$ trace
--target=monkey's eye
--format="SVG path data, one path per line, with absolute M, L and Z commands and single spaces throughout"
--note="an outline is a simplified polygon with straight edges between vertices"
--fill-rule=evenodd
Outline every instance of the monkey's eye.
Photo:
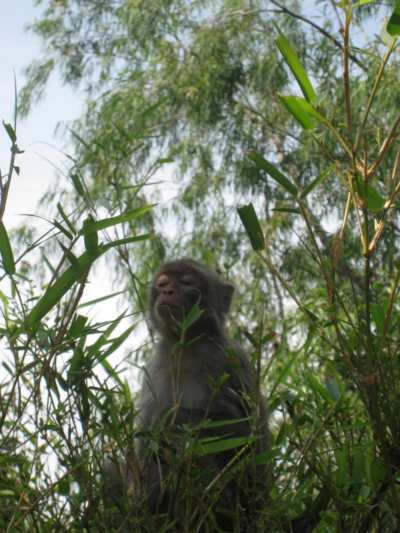
M 158 287 L 165 287 L 170 281 L 169 277 L 167 275 L 163 274 L 159 276 L 159 277 L 156 281 L 157 288 Z
M 188 275 L 185 275 L 179 278 L 179 282 L 181 285 L 188 286 L 192 286 L 196 285 L 196 281 L 193 277 Z

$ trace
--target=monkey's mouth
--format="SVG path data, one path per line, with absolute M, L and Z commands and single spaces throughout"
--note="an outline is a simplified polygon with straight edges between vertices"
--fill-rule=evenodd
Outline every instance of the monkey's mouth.
M 176 320 L 181 320 L 182 318 L 183 313 L 182 306 L 180 306 L 174 303 L 164 302 L 160 302 L 157 306 L 157 310 L 160 316 L 164 317 L 164 319 L 171 318 L 175 319 Z
M 163 302 L 158 304 L 157 308 L 159 312 L 164 314 L 166 313 L 175 315 L 180 312 L 180 308 L 178 305 L 171 303 Z
M 177 309 L 180 307 L 175 304 L 170 303 L 166 302 L 161 302 L 163 303 L 159 303 L 157 307 L 159 308 L 166 309 L 164 308 L 173 309 Z

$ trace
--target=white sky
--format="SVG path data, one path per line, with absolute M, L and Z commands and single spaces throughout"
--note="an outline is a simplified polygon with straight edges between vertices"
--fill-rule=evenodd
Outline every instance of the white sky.
M 50 181 L 56 179 L 52 163 L 59 166 L 62 155 L 58 150 L 65 148 L 63 139 L 55 136 L 55 129 L 58 122 L 71 120 L 79 116 L 81 97 L 69 88 L 61 86 L 57 76 L 53 76 L 43 99 L 32 111 L 28 118 L 17 123 L 17 145 L 26 152 L 18 157 L 16 163 L 21 169 L 20 176 L 14 175 L 4 221 L 7 228 L 17 225 L 24 219 L 19 214 L 37 212 L 36 205 L 41 195 L 46 191 Z M 24 86 L 25 81 L 22 71 L 33 60 L 38 57 L 40 49 L 39 39 L 32 33 L 24 31 L 24 27 L 40 15 L 41 9 L 34 7 L 34 0 L 0 0 L 1 19 L 0 44 L 1 69 L 0 88 L 0 120 L 13 124 L 14 100 L 14 71 L 18 90 Z M 1 124 L 0 141 L 0 168 L 3 175 L 8 172 L 10 152 L 10 142 L 3 126 Z

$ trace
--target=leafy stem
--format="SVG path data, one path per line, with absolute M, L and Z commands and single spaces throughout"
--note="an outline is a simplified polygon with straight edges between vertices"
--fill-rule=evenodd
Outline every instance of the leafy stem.
M 392 42 L 388 48 L 384 58 L 382 62 L 373 86 L 366 108 L 362 121 L 354 148 L 354 154 L 358 151 L 365 128 L 367 121 L 372 105 L 374 99 L 386 65 L 393 49 L 397 40 L 397 36 Z

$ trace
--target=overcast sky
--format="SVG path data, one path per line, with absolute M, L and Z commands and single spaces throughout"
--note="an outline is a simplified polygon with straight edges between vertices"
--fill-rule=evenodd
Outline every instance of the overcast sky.
M 56 76 L 52 76 L 51 82 L 41 103 L 35 107 L 28 118 L 17 123 L 18 146 L 26 152 L 17 158 L 17 165 L 21 167 L 21 176 L 14 175 L 5 220 L 6 227 L 17 225 L 21 220 L 20 213 L 37 213 L 36 205 L 39 198 L 46 190 L 51 180 L 56 179 L 53 166 L 48 160 L 59 166 L 63 155 L 56 149 L 65 148 L 65 141 L 55 134 L 55 129 L 58 122 L 72 120 L 78 116 L 80 108 L 80 96 L 69 88 L 61 86 Z M 25 31 L 25 26 L 41 14 L 41 8 L 34 7 L 34 0 L 0 0 L 1 15 L 0 48 L 1 65 L 0 92 L 0 120 L 13 124 L 14 96 L 14 71 L 19 90 L 24 84 L 23 69 L 34 59 L 38 57 L 40 51 L 39 40 L 30 32 Z M 3 126 L 1 126 L 0 141 L 0 167 L 2 174 L 6 174 L 8 170 L 10 150 L 10 142 Z

